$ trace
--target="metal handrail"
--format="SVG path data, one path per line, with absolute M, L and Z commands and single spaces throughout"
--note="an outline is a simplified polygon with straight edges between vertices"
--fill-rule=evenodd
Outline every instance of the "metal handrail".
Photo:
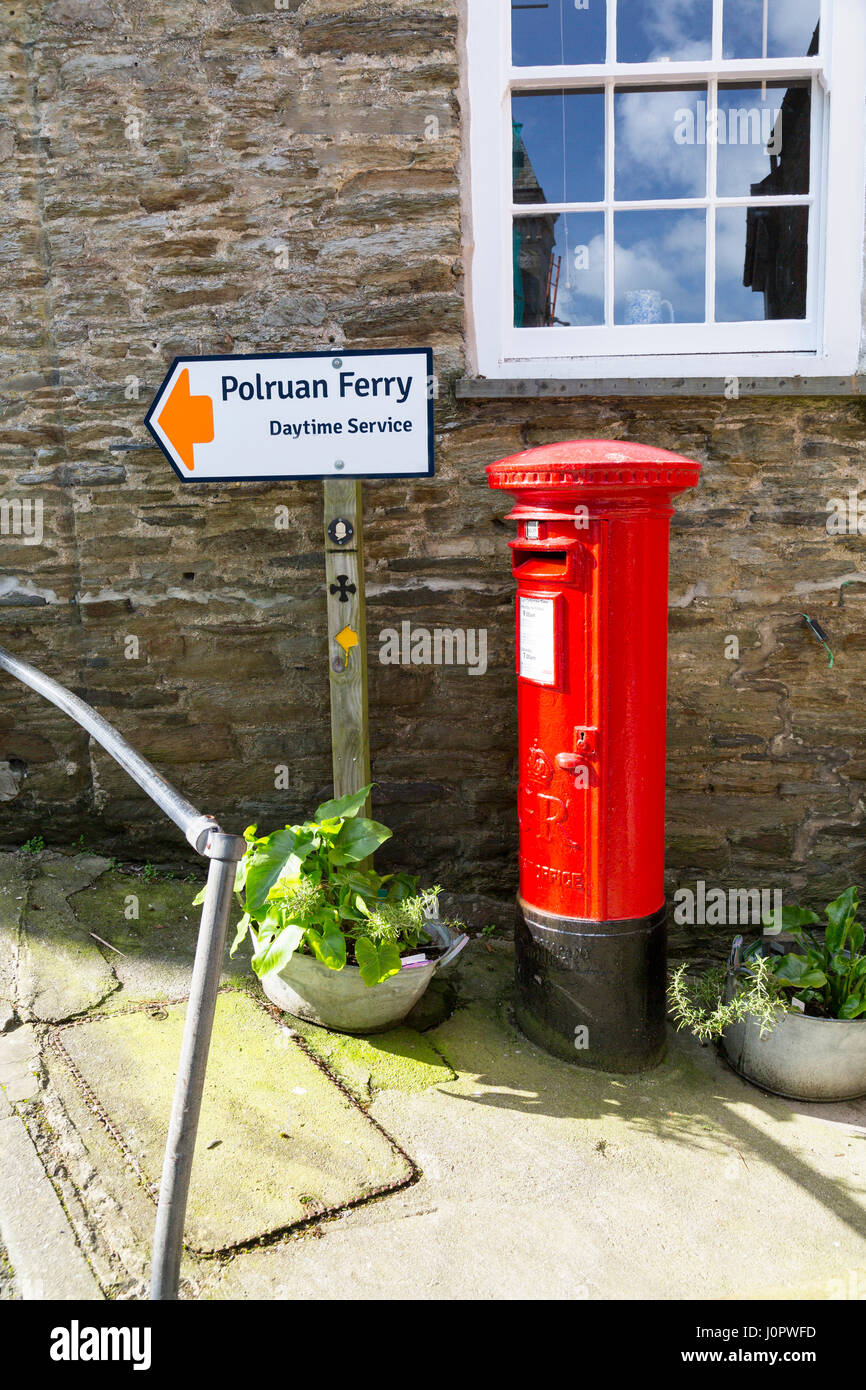
M 0 646 L 0 666 L 58 707 L 84 728 L 115 760 L 182 831 L 188 841 L 198 853 L 203 853 L 208 834 L 219 829 L 214 818 L 201 815 L 142 757 L 136 752 L 106 719 L 77 696 L 27 662 L 15 657 Z
M 222 832 L 214 817 L 200 814 L 93 708 L 44 673 L 0 647 L 0 667 L 61 709 L 89 733 L 182 831 L 191 847 L 210 861 L 161 1179 L 154 1236 L 150 1297 L 154 1300 L 177 1300 L 185 1217 L 208 1055 L 237 864 L 247 849 L 243 838 Z

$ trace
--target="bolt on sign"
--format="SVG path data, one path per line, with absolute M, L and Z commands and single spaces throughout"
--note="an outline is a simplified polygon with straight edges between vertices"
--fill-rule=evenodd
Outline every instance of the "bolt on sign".
M 424 476 L 433 474 L 433 382 L 431 349 L 395 349 L 388 352 L 366 351 L 175 358 L 145 419 L 147 428 L 183 482 Z

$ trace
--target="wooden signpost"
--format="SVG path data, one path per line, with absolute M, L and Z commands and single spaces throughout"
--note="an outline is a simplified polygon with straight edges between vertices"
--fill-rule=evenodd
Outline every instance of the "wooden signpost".
M 148 428 L 184 485 L 200 482 L 313 478 L 324 479 L 325 566 L 334 792 L 338 797 L 370 783 L 368 730 L 361 477 L 430 476 L 433 470 L 432 351 L 403 348 L 390 353 L 358 352 L 175 359 L 145 419 Z M 236 865 L 245 848 L 242 839 L 216 832 L 210 833 L 203 851 L 211 860 L 159 1198 L 152 1297 L 176 1299 L 185 1211 Z
M 334 798 L 360 789 L 371 781 L 369 749 L 363 533 L 362 484 L 354 479 L 324 482 L 325 556 L 327 602 L 330 699 Z M 369 798 L 365 814 L 370 812 Z
M 274 479 L 322 479 L 324 483 L 324 543 L 334 797 L 356 791 L 370 782 L 365 622 L 362 478 L 433 476 L 433 423 L 432 350 L 398 349 L 384 352 L 357 351 L 253 356 L 184 357 L 175 359 L 145 419 L 148 428 L 183 484 Z
M 335 796 L 356 791 L 370 782 L 368 730 L 361 477 L 430 476 L 433 470 L 433 428 L 432 351 L 401 348 L 390 353 L 356 352 L 175 359 L 146 417 L 146 425 L 183 483 L 319 478 L 324 479 L 326 599 L 334 786 Z M 208 831 L 203 852 L 211 858 L 159 1199 L 152 1287 L 154 1298 L 176 1299 L 185 1211 L 236 866 L 246 846 L 239 837 Z M 195 817 L 194 809 L 171 795 Z

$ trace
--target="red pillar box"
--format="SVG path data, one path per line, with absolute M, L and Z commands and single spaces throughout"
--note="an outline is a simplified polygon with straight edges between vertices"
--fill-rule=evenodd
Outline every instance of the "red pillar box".
M 520 880 L 516 964 L 516 1014 L 521 1027 L 534 1041 L 570 1061 L 613 1071 L 637 1071 L 657 1064 L 664 1052 L 666 941 L 664 889 L 664 823 L 669 522 L 673 496 L 698 483 L 700 464 L 663 450 L 617 441 L 583 440 L 538 447 L 487 466 L 489 485 L 514 495 L 518 538 L 510 543 L 517 586 Z

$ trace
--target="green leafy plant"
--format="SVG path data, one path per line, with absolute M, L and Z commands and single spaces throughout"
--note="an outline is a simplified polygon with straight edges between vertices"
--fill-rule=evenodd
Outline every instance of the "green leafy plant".
M 688 1028 L 704 1043 L 720 1037 L 728 1027 L 751 1015 L 758 1018 L 761 1036 L 770 1031 L 781 1014 L 787 1012 L 788 1007 L 769 958 L 758 956 L 747 972 L 743 971 L 738 988 L 728 1001 L 726 997 L 727 969 L 721 966 L 712 967 L 696 978 L 689 977 L 685 963 L 673 973 L 668 986 L 668 1000 L 677 1029 Z
M 45 850 L 45 843 L 44 838 L 40 835 L 35 835 L 27 840 L 21 847 L 22 851 L 31 854 L 38 854 Z
M 340 970 L 351 960 L 358 965 L 363 983 L 371 988 L 401 970 L 401 953 L 430 940 L 424 920 L 436 914 L 439 888 L 419 891 L 416 877 L 403 873 L 380 875 L 365 862 L 393 834 L 386 826 L 360 815 L 371 787 L 359 791 L 319 805 L 312 820 L 259 837 L 255 825 L 243 832 L 248 848 L 238 867 L 235 886 L 243 911 L 231 950 L 232 955 L 249 936 L 253 949 L 252 966 L 258 976 L 284 968 L 297 950 L 310 954 L 331 969 Z M 204 889 L 194 901 L 203 902 Z
M 748 945 L 734 973 L 737 987 L 728 999 L 727 969 L 715 966 L 696 979 L 689 978 L 685 964 L 675 971 L 668 987 L 668 998 L 677 1027 L 689 1027 L 703 1042 L 718 1037 L 731 1025 L 752 1014 L 759 1022 L 762 1037 L 783 1014 L 795 1010 L 830 1019 L 856 1019 L 866 1014 L 866 932 L 858 920 L 859 888 L 851 886 L 825 908 L 826 926 L 822 938 L 814 930 L 821 920 L 815 912 L 797 905 L 782 909 L 781 927 L 793 937 L 801 950 L 791 950 L 766 935 Z M 765 927 L 780 925 L 771 915 L 764 920 Z
M 793 936 L 802 949 L 798 952 L 788 951 L 774 958 L 775 980 L 811 1014 L 836 1019 L 855 1019 L 866 1013 L 866 955 L 863 951 L 866 932 L 857 918 L 859 907 L 859 889 L 852 885 L 825 908 L 826 925 L 822 940 L 812 929 L 820 923 L 820 917 L 810 910 L 797 906 L 783 908 L 781 926 Z

